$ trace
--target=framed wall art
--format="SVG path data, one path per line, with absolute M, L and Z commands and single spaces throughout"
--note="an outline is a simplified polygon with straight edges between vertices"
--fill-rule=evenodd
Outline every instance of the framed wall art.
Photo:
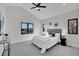
M 73 18 L 75 19 L 69 19 L 68 22 L 68 34 L 78 34 L 78 18 Z

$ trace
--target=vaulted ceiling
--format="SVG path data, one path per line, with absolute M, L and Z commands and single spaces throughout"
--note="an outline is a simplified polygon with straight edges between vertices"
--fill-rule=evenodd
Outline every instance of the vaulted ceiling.
M 39 12 L 37 9 L 29 9 L 34 6 L 33 4 L 29 3 L 17 3 L 19 4 L 15 3 L 10 3 L 8 4 L 0 4 L 0 5 L 11 6 L 20 6 L 25 9 L 25 10 L 29 12 L 40 19 L 41 20 L 54 16 L 61 14 L 66 12 L 71 11 L 75 9 L 79 8 L 79 4 L 77 3 L 43 3 L 40 5 L 44 5 L 48 7 L 44 8 L 41 8 Z

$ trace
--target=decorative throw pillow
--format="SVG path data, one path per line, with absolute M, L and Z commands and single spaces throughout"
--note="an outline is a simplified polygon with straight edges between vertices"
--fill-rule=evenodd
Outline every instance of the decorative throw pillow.
M 51 32 L 49 32 L 50 37 L 55 37 L 55 33 Z
M 55 37 L 55 33 L 52 33 L 52 37 Z

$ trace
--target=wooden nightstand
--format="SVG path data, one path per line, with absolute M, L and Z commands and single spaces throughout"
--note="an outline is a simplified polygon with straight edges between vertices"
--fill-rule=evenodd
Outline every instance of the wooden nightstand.
M 67 38 L 63 37 L 61 39 L 61 45 L 66 46 L 66 39 Z

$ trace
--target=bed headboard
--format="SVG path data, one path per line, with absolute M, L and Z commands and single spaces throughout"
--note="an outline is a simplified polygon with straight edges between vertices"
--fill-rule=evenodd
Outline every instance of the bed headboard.
M 58 33 L 62 33 L 62 29 L 47 29 L 48 34 L 50 32 Z
M 62 36 L 62 29 L 47 29 L 47 32 L 50 33 L 54 32 L 55 33 L 59 33 L 60 35 L 60 40 Z

